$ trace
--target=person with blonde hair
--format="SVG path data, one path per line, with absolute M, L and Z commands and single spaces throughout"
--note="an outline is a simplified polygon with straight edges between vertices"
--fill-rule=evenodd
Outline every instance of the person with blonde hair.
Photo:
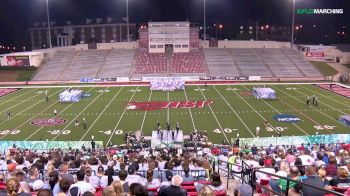
M 31 196 L 31 194 L 23 192 L 22 188 L 20 187 L 20 183 L 17 178 L 12 178 L 8 180 L 7 183 L 6 188 L 7 186 L 7 196 Z
M 107 187 L 107 188 L 103 190 L 102 195 L 103 196 L 118 196 L 115 192 L 113 188 L 111 187 Z
M 326 174 L 326 170 L 324 168 L 320 168 L 317 172 L 318 175 L 324 183 L 325 185 L 329 185 L 329 181 L 326 179 L 327 175 Z
M 111 187 L 116 195 L 117 196 L 123 196 L 124 194 L 124 190 L 122 184 L 118 181 L 116 181 L 112 183 L 110 187 Z
M 215 195 L 214 191 L 207 186 L 205 186 L 199 191 L 198 196 L 215 196 Z
M 330 179 L 330 184 L 331 186 L 342 187 L 350 187 L 350 179 L 348 178 L 349 174 L 347 170 L 345 168 L 341 167 L 340 166 L 337 170 L 337 177 L 336 177 L 331 180 Z

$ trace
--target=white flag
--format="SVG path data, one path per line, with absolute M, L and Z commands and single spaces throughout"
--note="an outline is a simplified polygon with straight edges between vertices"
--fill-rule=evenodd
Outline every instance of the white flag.
M 86 23 L 89 24 L 91 23 L 92 19 L 86 19 Z
M 96 18 L 96 23 L 98 24 L 103 20 L 101 18 Z
M 107 18 L 107 23 L 111 23 L 113 20 L 113 18 Z

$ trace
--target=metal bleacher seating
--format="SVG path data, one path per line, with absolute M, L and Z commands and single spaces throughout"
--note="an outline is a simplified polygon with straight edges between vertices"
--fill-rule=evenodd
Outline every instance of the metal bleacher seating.
M 136 59 L 135 69 L 134 70 L 134 74 L 151 74 L 166 73 L 167 69 L 167 58 L 165 54 L 159 53 L 149 53 L 148 51 L 144 50 L 139 50 Z
M 172 70 L 171 68 L 172 73 L 195 73 L 193 74 L 200 73 L 205 73 L 206 71 L 205 65 L 204 56 L 201 50 L 197 49 L 193 49 L 195 50 L 192 50 L 188 53 L 173 53 L 172 58 Z

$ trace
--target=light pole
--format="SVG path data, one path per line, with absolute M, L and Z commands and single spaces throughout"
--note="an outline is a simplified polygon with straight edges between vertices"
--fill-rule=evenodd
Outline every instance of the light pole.
M 207 29 L 206 24 L 206 0 L 202 0 L 204 1 L 204 7 L 203 5 L 204 13 L 203 17 L 204 23 L 204 42 L 206 39 L 206 27 Z
M 126 5 L 127 19 L 126 23 L 127 21 L 127 42 L 131 41 L 129 39 L 129 0 L 126 0 Z
M 295 25 L 294 27 L 295 21 L 295 8 L 296 0 L 293 0 L 293 6 L 292 21 L 292 26 L 291 30 L 292 28 L 291 39 L 291 47 L 293 50 L 294 40 L 294 31 Z
M 50 0 L 46 0 L 46 6 L 47 16 L 48 30 L 49 43 L 49 47 L 52 48 L 51 34 L 50 21 L 49 5 L 49 3 L 48 1 Z

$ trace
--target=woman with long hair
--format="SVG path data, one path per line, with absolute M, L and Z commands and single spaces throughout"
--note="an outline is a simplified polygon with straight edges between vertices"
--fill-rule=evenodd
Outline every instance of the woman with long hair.
M 124 190 L 122 184 L 118 181 L 116 181 L 112 183 L 110 187 L 111 187 L 116 195 L 117 196 L 123 196 L 124 194 Z
M 149 170 L 151 169 L 147 170 L 147 178 L 146 176 L 147 182 L 147 188 L 156 188 L 160 186 L 160 181 L 157 179 L 153 178 L 153 170 Z
M 21 194 L 21 196 L 31 196 L 31 194 L 25 193 L 23 191 L 20 186 L 20 182 L 16 178 L 12 178 L 8 180 L 7 183 L 6 188 L 7 186 L 7 196 L 19 196 L 17 195 Z

